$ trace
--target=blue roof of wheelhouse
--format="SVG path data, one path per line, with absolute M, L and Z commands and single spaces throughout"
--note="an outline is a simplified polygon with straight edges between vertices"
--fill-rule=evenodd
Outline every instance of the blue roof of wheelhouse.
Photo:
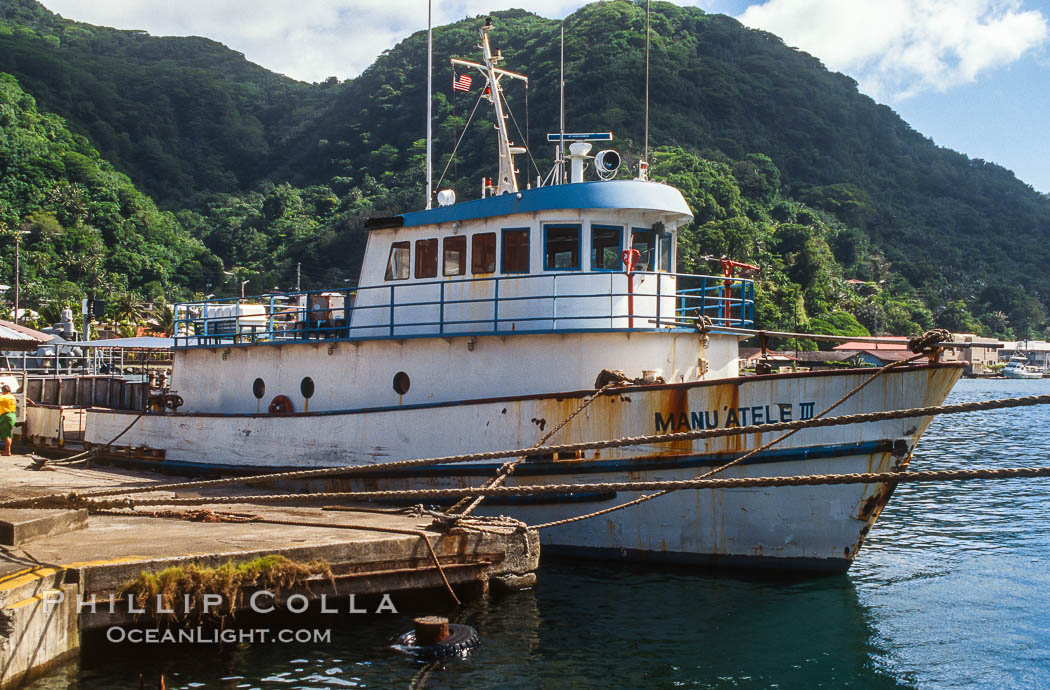
M 676 188 L 660 183 L 636 180 L 573 183 L 521 190 L 518 194 L 507 194 L 403 214 L 404 227 L 418 226 L 560 209 L 617 209 L 654 211 L 692 218 L 692 214 L 681 193 Z

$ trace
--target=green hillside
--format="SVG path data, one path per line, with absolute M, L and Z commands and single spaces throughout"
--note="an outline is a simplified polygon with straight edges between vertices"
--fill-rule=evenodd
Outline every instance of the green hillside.
M 106 159 L 133 178 L 140 187 L 169 209 L 199 202 L 201 196 L 254 188 L 275 160 L 287 157 L 281 148 L 329 99 L 324 88 L 307 85 L 265 70 L 218 43 L 202 38 L 158 38 L 139 31 L 123 31 L 68 21 L 53 14 L 32 0 L 1 0 L 0 5 L 0 71 L 13 74 L 44 110 L 64 116 L 73 130 L 87 136 Z
M 653 6 L 652 121 L 653 172 L 682 188 L 698 217 L 682 246 L 682 270 L 712 269 L 700 256 L 725 254 L 761 264 L 760 315 L 766 326 L 842 328 L 847 312 L 871 330 L 905 332 L 937 325 L 1004 335 L 1045 330 L 1050 293 L 1050 202 L 1003 168 L 937 147 L 885 107 L 858 93 L 855 83 L 768 33 L 746 29 L 730 18 L 658 2 Z M 176 215 L 180 228 L 198 238 L 238 277 L 222 290 L 247 277 L 255 291 L 290 283 L 300 263 L 306 285 L 327 285 L 355 275 L 362 245 L 361 219 L 370 213 L 408 211 L 422 206 L 425 36 L 418 32 L 382 55 L 359 78 L 308 85 L 274 75 L 206 38 L 162 38 L 68 22 L 30 0 L 0 0 L 0 70 L 14 75 L 44 110 L 59 114 L 117 168 Z M 644 5 L 622 1 L 589 4 L 566 19 L 567 127 L 572 130 L 613 130 L 625 159 L 636 164 L 642 145 Z M 542 134 L 557 127 L 558 23 L 514 9 L 494 14 L 493 46 L 502 50 L 507 68 L 530 75 L 530 91 L 510 83 L 507 93 L 517 127 L 534 151 L 538 165 L 522 162 L 522 183 L 548 171 L 551 156 Z M 449 55 L 475 59 L 479 17 L 435 29 L 435 148 L 439 175 L 479 93 L 452 95 Z M 442 186 L 454 186 L 461 199 L 475 197 L 481 175 L 494 173 L 495 149 L 491 111 L 482 103 Z
M 0 231 L 5 231 L 0 259 L 4 277 L 13 279 L 14 244 L 8 230 L 25 231 L 21 249 L 21 276 L 24 287 L 23 303 L 44 310 L 53 318 L 62 307 L 77 303 L 88 292 L 107 299 L 136 291 L 160 299 L 201 289 L 222 279 L 222 264 L 203 244 L 189 235 L 171 213 L 159 211 L 150 199 L 137 191 L 126 176 L 114 170 L 82 136 L 71 134 L 58 116 L 38 112 L 33 98 L 22 91 L 11 75 L 0 75 Z

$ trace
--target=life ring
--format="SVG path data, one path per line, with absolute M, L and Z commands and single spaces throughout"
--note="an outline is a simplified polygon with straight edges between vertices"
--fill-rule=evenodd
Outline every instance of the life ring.
M 416 646 L 416 635 L 415 631 L 406 632 L 395 638 L 392 643 L 407 652 L 419 657 L 431 659 L 451 656 L 462 655 L 480 644 L 479 636 L 473 627 L 466 625 L 449 623 L 449 635 L 443 640 L 434 644 L 423 646 Z
M 294 411 L 294 407 L 292 402 L 286 395 L 276 395 L 270 403 L 268 410 L 270 414 L 292 414 Z

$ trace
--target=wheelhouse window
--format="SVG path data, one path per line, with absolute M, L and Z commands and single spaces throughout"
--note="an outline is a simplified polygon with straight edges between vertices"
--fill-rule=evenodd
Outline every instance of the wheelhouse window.
M 529 273 L 530 267 L 529 228 L 514 228 L 502 230 L 502 252 L 501 273 Z
M 565 224 L 559 225 L 551 224 L 544 226 L 544 270 L 580 270 L 580 224 Z
M 674 255 L 674 241 L 672 233 L 663 233 L 658 236 L 659 258 L 659 271 L 675 273 L 675 267 L 673 259 Z
M 477 274 L 494 273 L 496 265 L 496 237 L 495 233 L 479 233 L 472 236 L 471 257 L 471 270 L 472 274 Z
M 464 275 L 466 267 L 466 236 L 451 236 L 443 238 L 443 276 L 450 276 Z
M 632 229 L 632 248 L 638 250 L 640 255 L 634 270 L 643 271 L 654 271 L 657 269 L 656 260 L 657 257 L 653 231 L 646 229 Z
M 615 226 L 591 225 L 591 271 L 617 271 L 622 269 L 622 228 Z
M 420 279 L 431 278 L 435 278 L 437 274 L 437 269 L 438 239 L 429 239 L 416 241 L 416 251 L 415 278 Z
M 410 243 L 406 241 L 392 243 L 385 278 L 388 281 L 408 279 L 410 274 Z

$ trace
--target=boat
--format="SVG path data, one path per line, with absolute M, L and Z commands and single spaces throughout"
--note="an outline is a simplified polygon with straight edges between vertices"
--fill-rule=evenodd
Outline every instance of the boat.
M 1028 364 L 1028 357 L 1020 351 L 1009 358 L 1008 362 L 1003 368 L 1001 373 L 1005 378 L 1018 379 L 1038 379 L 1043 377 L 1042 372 Z
M 510 141 L 502 108 L 501 78 L 525 78 L 499 67 L 485 26 L 481 31 L 482 62 L 454 62 L 481 72 L 496 116 L 499 156 L 498 175 L 484 180 L 481 198 L 457 203 L 449 190 L 437 193 L 438 206 L 372 220 L 356 287 L 178 304 L 169 405 L 150 414 L 100 409 L 88 410 L 86 442 L 104 455 L 173 469 L 254 472 L 369 466 L 369 472 L 332 479 L 341 490 L 472 487 L 493 477 L 501 462 L 479 459 L 425 467 L 389 467 L 394 460 L 533 448 L 506 481 L 507 486 L 691 479 L 774 440 L 769 432 L 559 453 L 534 447 L 577 411 L 549 442 L 561 444 L 812 419 L 873 375 L 871 368 L 739 376 L 739 341 L 754 328 L 754 282 L 747 278 L 676 273 L 677 237 L 693 216 L 679 189 L 648 179 L 643 160 L 634 179 L 613 179 L 619 156 L 609 148 L 590 157 L 591 143 L 610 141 L 608 133 L 558 133 L 552 141 L 572 143 L 548 184 L 519 188 L 513 158 L 526 150 Z M 541 531 L 543 552 L 602 558 L 832 572 L 846 571 L 893 490 L 890 484 L 678 491 L 616 512 Z M 901 470 L 906 467 L 930 417 L 805 429 L 717 475 L 728 478 Z M 941 404 L 965 366 L 933 359 L 895 366 L 833 410 L 840 415 Z M 609 490 L 486 499 L 477 511 L 538 524 L 613 507 L 642 495 L 637 491 Z M 622 372 L 620 386 L 606 387 L 602 372 Z M 585 180 L 585 164 L 594 165 L 602 179 Z

